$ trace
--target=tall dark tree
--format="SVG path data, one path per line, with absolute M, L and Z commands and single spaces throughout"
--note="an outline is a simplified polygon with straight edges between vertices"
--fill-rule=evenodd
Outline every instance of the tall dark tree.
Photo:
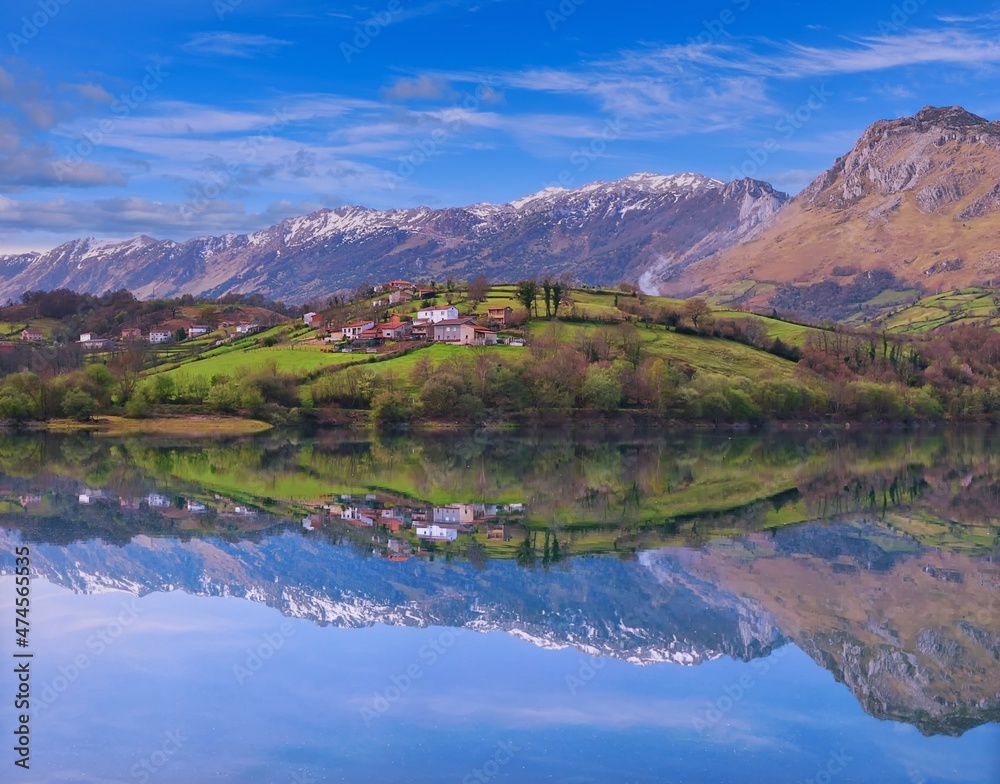
M 517 285 L 516 292 L 516 299 L 527 309 L 530 318 L 538 292 L 538 285 L 536 281 L 529 279 L 520 281 Z

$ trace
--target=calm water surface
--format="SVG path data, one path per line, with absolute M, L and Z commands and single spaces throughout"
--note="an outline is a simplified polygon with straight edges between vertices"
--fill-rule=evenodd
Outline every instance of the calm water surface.
M 1 780 L 32 782 L 742 782 L 1000 782 L 1000 444 L 993 433 L 951 433 L 615 435 L 437 435 L 374 439 L 366 435 L 278 433 L 229 441 L 0 436 L 0 607 L 8 620 L 1 687 L 14 695 L 15 549 L 28 547 L 31 563 L 31 768 L 17 769 L 9 741 Z M 19 725 L 10 697 L 0 713 L 8 739 Z

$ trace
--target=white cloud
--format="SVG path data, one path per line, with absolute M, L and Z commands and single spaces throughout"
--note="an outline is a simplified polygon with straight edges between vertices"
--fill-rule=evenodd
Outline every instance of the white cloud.
M 206 32 L 194 34 L 184 46 L 186 50 L 201 54 L 249 58 L 264 54 L 271 54 L 280 47 L 290 45 L 290 41 L 283 40 L 260 34 L 248 34 L 224 32 Z

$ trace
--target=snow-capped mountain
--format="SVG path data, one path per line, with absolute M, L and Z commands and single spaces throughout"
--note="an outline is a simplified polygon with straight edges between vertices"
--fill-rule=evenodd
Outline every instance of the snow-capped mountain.
M 481 273 L 496 281 L 539 275 L 567 275 L 590 284 L 641 281 L 647 270 L 681 267 L 743 240 L 783 205 L 788 197 L 759 181 L 746 179 L 725 183 L 695 174 L 672 175 L 636 174 L 614 182 L 597 182 L 572 190 L 549 188 L 506 204 L 476 204 L 463 208 L 431 209 L 426 207 L 380 211 L 361 207 L 341 207 L 287 220 L 254 234 L 196 238 L 182 243 L 143 236 L 120 242 L 89 239 L 74 240 L 45 253 L 0 256 L 0 298 L 17 298 L 26 290 L 65 288 L 96 293 L 125 287 L 141 297 L 256 292 L 295 303 L 360 284 L 393 279 L 467 279 Z
M 491 563 L 484 573 L 465 563 L 449 565 L 412 560 L 404 564 L 360 556 L 348 548 L 335 546 L 325 540 L 286 533 L 257 541 L 175 540 L 138 535 L 122 547 L 95 540 L 60 545 L 32 543 L 32 564 L 39 577 L 83 594 L 118 590 L 141 596 L 160 591 L 180 590 L 193 595 L 235 597 L 268 605 L 288 616 L 344 628 L 359 628 L 375 624 L 461 627 L 481 632 L 504 631 L 536 646 L 553 649 L 574 648 L 590 656 L 613 657 L 639 665 L 666 662 L 690 666 L 727 655 L 748 661 L 785 644 L 767 613 L 761 613 L 755 606 L 709 584 L 679 572 L 668 580 L 651 581 L 646 566 L 607 558 L 576 561 L 562 569 L 527 571 L 511 561 Z M 0 528 L 0 573 L 12 573 L 14 548 L 21 542 L 18 533 Z

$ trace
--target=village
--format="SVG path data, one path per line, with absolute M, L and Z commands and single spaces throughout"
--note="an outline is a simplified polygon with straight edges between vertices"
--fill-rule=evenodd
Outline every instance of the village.
M 508 543 L 516 534 L 523 536 L 525 505 L 520 503 L 495 504 L 479 502 L 467 502 L 433 506 L 414 501 L 376 494 L 340 494 L 321 504 L 309 504 L 312 510 L 301 518 L 301 529 L 305 535 L 324 534 L 338 538 L 338 532 L 366 547 L 373 556 L 400 563 L 412 557 L 432 557 L 442 546 L 457 542 L 461 535 L 470 541 L 483 540 L 488 543 Z M 105 489 L 81 485 L 75 493 L 76 508 L 116 508 L 155 515 L 167 529 L 178 532 L 203 533 L 210 531 L 250 532 L 295 525 L 291 509 L 281 513 L 216 493 L 202 495 L 198 498 L 180 495 L 164 490 L 153 490 L 144 494 L 123 496 Z M 7 502 L 27 511 L 39 512 L 41 508 L 59 505 L 61 496 L 57 493 L 22 492 L 8 496 Z
M 403 280 L 395 280 L 372 287 L 371 298 L 355 299 L 351 301 L 353 311 L 374 314 L 340 323 L 330 323 L 322 313 L 310 310 L 302 316 L 302 326 L 315 331 L 314 342 L 345 353 L 360 351 L 377 354 L 380 346 L 405 341 L 419 341 L 480 346 L 503 344 L 523 347 L 523 338 L 518 334 L 504 334 L 515 322 L 513 309 L 509 305 L 489 306 L 478 316 L 462 315 L 458 307 L 452 304 L 437 305 L 436 301 L 442 291 L 435 287 L 425 287 Z M 268 322 L 220 320 L 217 324 L 195 323 L 157 325 L 145 330 L 135 326 L 124 326 L 113 335 L 103 335 L 93 332 L 81 332 L 76 343 L 85 352 L 106 352 L 131 343 L 142 342 L 154 347 L 211 337 L 217 346 L 265 331 L 276 324 Z M 46 342 L 46 335 L 41 329 L 28 325 L 19 334 L 20 340 L 35 344 Z M 418 303 L 416 312 L 400 313 L 412 302 Z

